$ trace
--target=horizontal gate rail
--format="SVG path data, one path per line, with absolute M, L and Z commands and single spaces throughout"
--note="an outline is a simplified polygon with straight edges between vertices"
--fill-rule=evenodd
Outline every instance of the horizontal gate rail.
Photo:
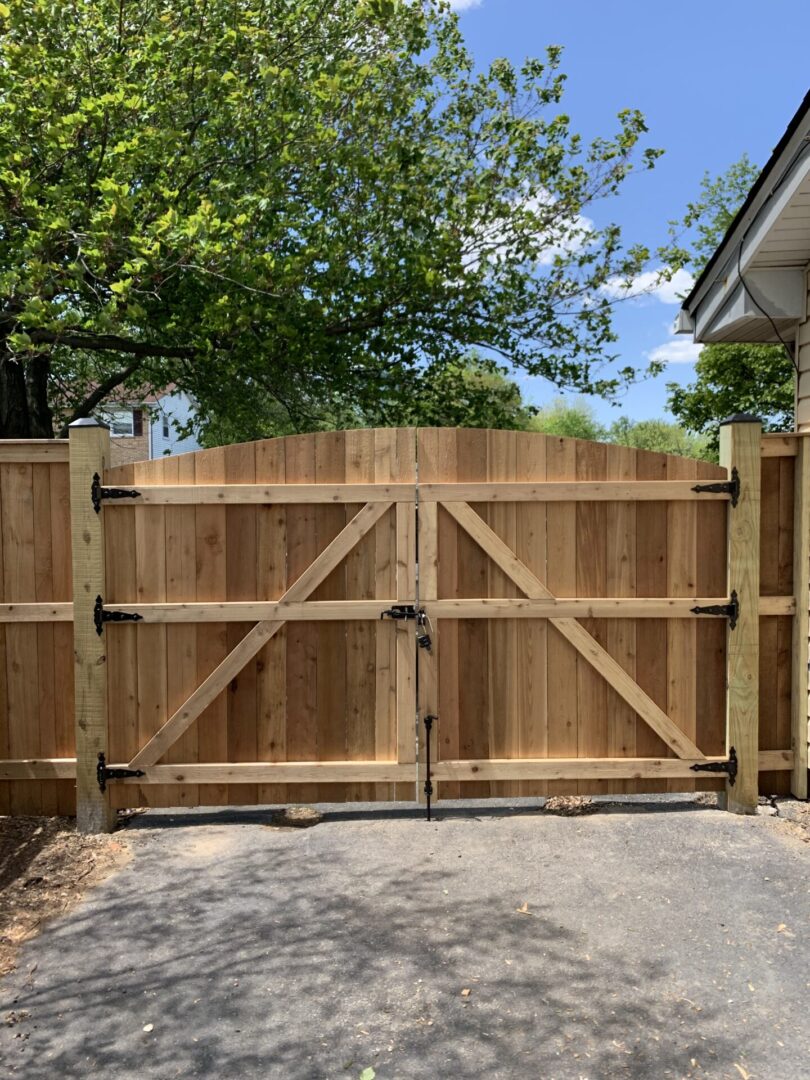
M 117 498 L 104 502 L 104 509 L 150 505 L 227 505 L 300 504 L 320 503 L 329 504 L 384 502 L 416 502 L 415 484 L 293 484 L 251 484 L 227 483 L 214 485 L 136 485 L 137 497 L 121 500 Z M 98 490 L 100 499 L 105 500 L 105 493 L 118 489 L 102 486 Z
M 285 762 L 195 763 L 146 766 L 142 777 L 117 779 L 112 782 L 128 784 L 219 782 L 237 783 L 366 782 L 392 783 L 413 781 L 414 767 L 411 763 L 369 761 L 339 761 L 335 762 Z M 692 765 L 724 761 L 717 756 L 691 759 L 663 758 L 641 758 L 495 759 L 440 761 L 431 765 L 431 777 L 435 780 L 494 780 L 577 779 L 583 777 L 597 779 L 628 779 L 650 777 L 693 778 Z M 76 776 L 76 758 L 0 760 L 0 780 L 49 779 L 70 779 Z M 793 766 L 793 753 L 789 751 L 759 751 L 758 771 L 789 771 Z M 109 768 L 127 768 L 120 763 Z
M 419 485 L 419 498 L 420 502 L 543 502 L 566 502 L 703 501 L 710 500 L 730 501 L 729 492 L 698 491 L 693 480 L 674 481 L 582 481 L 533 483 L 513 482 L 425 483 Z
M 711 763 L 723 763 L 726 759 L 719 757 L 703 757 L 691 759 L 667 758 L 627 758 L 508 759 L 458 760 L 440 761 L 431 767 L 431 777 L 435 780 L 560 780 L 583 779 L 636 779 L 661 777 L 665 778 L 694 779 L 693 766 Z M 760 752 L 758 768 L 762 771 L 786 771 L 792 767 L 792 753 L 788 751 Z
M 566 598 L 557 597 L 535 599 L 513 598 L 467 599 L 447 599 L 425 602 L 423 606 L 431 619 L 510 618 L 651 618 L 658 619 L 681 618 L 701 618 L 693 609 L 698 606 L 721 606 L 729 603 L 726 598 L 681 597 L 649 598 L 620 597 L 616 598 Z M 796 609 L 794 597 L 760 597 L 759 615 L 792 615 Z
M 603 597 L 545 598 L 506 598 L 425 600 L 422 605 L 432 619 L 519 618 L 701 618 L 691 608 L 726 604 L 726 598 L 689 597 Z M 289 602 L 276 601 L 129 603 L 125 601 L 108 602 L 108 608 L 120 604 L 146 624 L 242 622 L 276 618 L 292 621 L 343 621 L 379 619 L 384 611 L 398 601 L 392 599 Z M 0 623 L 25 623 L 72 622 L 74 605 L 69 602 L 0 604 Z M 793 596 L 760 596 L 759 616 L 789 616 L 795 614 L 796 602 Z

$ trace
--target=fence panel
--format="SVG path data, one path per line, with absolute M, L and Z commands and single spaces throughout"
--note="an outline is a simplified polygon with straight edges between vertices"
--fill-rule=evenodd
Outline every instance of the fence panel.
M 0 605 L 41 605 L 45 608 L 72 602 L 68 445 L 66 441 L 0 441 Z M 20 608 L 5 612 L 0 627 L 0 757 L 11 761 L 72 758 L 74 753 L 72 625 L 68 617 L 57 620 Z M 25 814 L 69 814 L 75 811 L 74 785 L 70 779 L 33 779 L 0 782 L 0 813 Z
M 725 589 L 727 500 L 693 501 L 685 492 L 695 482 L 726 478 L 725 469 L 674 457 L 527 433 L 430 429 L 385 429 L 295 436 L 108 469 L 103 483 L 144 491 L 142 502 L 103 503 L 107 609 L 169 605 L 138 623 L 106 624 L 110 763 L 128 763 L 223 660 L 279 609 L 254 607 L 277 600 L 364 508 L 379 516 L 312 592 L 291 601 L 286 624 L 264 642 L 162 755 L 153 783 L 111 782 L 110 799 L 115 807 L 414 798 L 415 648 L 412 625 L 379 620 L 382 602 L 412 600 L 417 439 L 420 498 L 424 514 L 421 559 L 435 546 L 435 570 L 425 574 L 424 606 L 523 597 L 507 562 L 493 560 L 429 485 L 461 484 L 446 501 L 467 504 L 501 554 L 512 552 L 543 589 L 567 599 L 723 596 Z M 445 605 L 436 621 L 430 684 L 420 686 L 420 708 L 440 715 L 431 746 L 440 797 L 703 789 L 722 787 L 722 779 L 683 777 L 663 739 L 589 662 L 552 620 L 494 611 L 450 613 Z M 71 813 L 74 808 L 75 753 L 69 466 L 67 442 L 11 442 L 0 444 L 0 813 Z M 784 794 L 802 778 L 806 739 L 807 546 L 793 543 L 808 508 L 795 487 L 807 473 L 803 436 L 763 437 L 759 670 L 760 790 Z M 710 758 L 724 754 L 726 623 L 714 618 L 617 617 L 603 607 L 584 612 L 573 604 L 560 622 L 583 626 L 647 700 Z M 670 764 L 645 778 L 563 767 L 532 776 L 531 761 L 659 758 Z M 592 489 L 590 502 L 576 490 L 532 489 L 542 483 L 632 484 L 668 481 L 674 501 L 656 501 L 639 488 Z M 480 486 L 500 482 L 529 485 L 513 499 L 492 498 Z M 166 484 L 205 489 L 204 500 L 160 494 Z M 318 620 L 303 621 L 297 601 L 320 603 Z M 288 770 L 268 781 L 261 763 L 288 763 Z M 473 773 L 453 766 L 470 760 L 496 763 Z M 243 604 L 232 620 L 222 620 L 222 603 Z M 259 769 L 249 778 L 231 772 L 237 762 Z M 358 604 L 350 618 L 328 604 Z M 357 502 L 347 502 L 345 484 L 356 484 Z M 192 778 L 178 776 L 179 765 L 199 768 Z M 338 762 L 326 783 L 320 768 Z M 208 606 L 184 615 L 183 604 Z

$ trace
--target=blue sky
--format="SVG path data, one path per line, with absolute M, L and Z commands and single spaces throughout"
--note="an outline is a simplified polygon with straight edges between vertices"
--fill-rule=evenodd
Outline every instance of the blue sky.
M 562 68 L 568 76 L 564 107 L 585 138 L 614 131 L 616 113 L 623 107 L 639 108 L 648 119 L 650 144 L 667 151 L 654 171 L 632 179 L 621 196 L 591 214 L 599 225 L 611 219 L 621 225 L 626 240 L 654 248 L 667 240 L 667 221 L 678 216 L 698 191 L 703 172 L 721 173 L 745 152 L 758 164 L 763 165 L 810 85 L 808 55 L 810 8 L 806 0 L 773 0 L 768 4 L 746 0 L 681 0 L 676 4 L 620 0 L 610 4 L 593 0 L 454 0 L 469 47 L 480 65 L 502 55 L 518 63 L 527 55 L 541 55 L 548 43 L 565 46 Z M 600 418 L 609 422 L 623 413 L 636 419 L 666 415 L 666 382 L 688 382 L 694 377 L 688 338 L 672 338 L 670 328 L 679 304 L 648 297 L 620 305 L 615 324 L 620 337 L 616 349 L 625 365 L 642 366 L 651 352 L 661 348 L 671 359 L 662 377 L 631 388 L 616 408 L 595 398 L 593 403 Z M 525 377 L 520 380 L 526 397 L 539 405 L 555 395 L 546 382 Z

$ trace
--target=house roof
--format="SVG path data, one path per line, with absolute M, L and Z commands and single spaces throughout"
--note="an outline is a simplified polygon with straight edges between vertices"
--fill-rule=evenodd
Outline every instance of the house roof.
M 682 304 L 678 330 L 693 332 L 696 341 L 777 341 L 804 316 L 805 302 L 804 269 L 810 261 L 810 91 L 804 98 L 718 246 Z
M 134 389 L 119 388 L 110 395 L 108 402 L 119 406 L 130 407 L 139 407 L 151 404 L 157 404 L 164 398 L 173 394 L 177 389 L 176 385 L 172 383 L 162 390 L 156 390 L 145 387 Z

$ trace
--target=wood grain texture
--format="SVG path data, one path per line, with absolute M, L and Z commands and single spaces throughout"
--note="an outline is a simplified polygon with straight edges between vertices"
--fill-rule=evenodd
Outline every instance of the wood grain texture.
M 137 464 L 104 470 L 105 484 L 154 490 L 154 504 L 105 503 L 101 514 L 106 552 L 106 606 L 143 613 L 144 624 L 105 626 L 109 759 L 125 763 L 137 753 L 160 717 L 178 709 L 258 622 L 283 622 L 150 770 L 146 781 L 109 784 L 111 807 L 415 797 L 415 760 L 397 763 L 397 753 L 416 755 L 412 679 L 417 655 L 409 625 L 379 620 L 379 612 L 397 598 L 397 520 L 414 511 L 417 455 L 425 515 L 420 545 L 424 605 L 432 617 L 436 650 L 420 684 L 420 713 L 436 700 L 435 782 L 443 797 L 644 790 L 722 787 L 721 778 L 694 779 L 622 694 L 617 694 L 554 624 L 564 619 L 586 653 L 592 641 L 609 677 L 625 677 L 705 756 L 725 754 L 725 620 L 691 614 L 691 606 L 726 602 L 726 496 L 684 496 L 696 482 L 723 478 L 724 468 L 620 447 L 602 447 L 532 433 L 387 429 L 289 437 Z M 25 763 L 0 771 L 0 811 L 71 812 L 73 800 L 73 650 L 69 469 L 64 448 L 50 452 L 18 443 L 0 464 L 0 759 Z M 784 792 L 805 767 L 789 748 L 807 715 L 801 703 L 800 604 L 800 514 L 802 439 L 762 437 L 761 587 L 759 600 L 759 781 L 761 791 Z M 358 509 L 361 493 L 379 505 L 398 499 L 310 593 L 284 610 L 255 604 L 278 602 Z M 493 560 L 437 500 L 438 491 L 468 494 L 481 522 L 513 557 Z M 412 599 L 412 539 L 400 543 L 400 590 Z M 554 594 L 528 599 L 513 574 Z M 579 774 L 555 771 L 554 760 L 583 760 Z M 397 686 L 409 721 L 397 731 Z M 622 772 L 616 758 L 643 764 Z
M 204 707 L 201 717 L 171 724 L 157 740 L 140 738 L 129 760 L 141 768 L 146 756 L 169 764 L 300 760 L 396 759 L 396 694 L 378 694 L 376 637 L 393 646 L 397 627 L 380 623 L 380 612 L 396 598 L 396 510 L 375 497 L 368 506 L 338 501 L 275 504 L 224 502 L 143 503 L 125 513 L 108 514 L 109 522 L 166 520 L 166 581 L 173 597 L 165 602 L 129 603 L 129 610 L 146 614 L 136 632 L 154 628 L 194 636 L 166 640 L 165 659 L 174 715 Z M 394 490 L 409 488 L 411 515 L 415 496 L 414 432 L 365 431 L 294 437 L 184 455 L 179 464 L 146 462 L 138 467 L 138 486 L 186 487 L 198 480 L 211 487 L 247 478 L 263 484 L 342 485 L 348 479 L 357 493 L 376 483 L 378 447 Z M 335 800 L 414 795 L 413 783 L 296 782 L 292 787 L 272 782 L 228 788 L 209 770 L 195 797 L 193 785 L 119 785 L 113 795 L 122 802 L 204 803 Z M 310 618 L 300 601 L 308 596 L 328 618 Z M 389 656 L 383 680 L 396 684 L 396 655 Z M 389 584 L 381 590 L 376 577 L 377 567 L 390 567 Z M 108 469 L 104 481 L 117 485 L 126 474 Z M 197 675 L 190 681 L 183 665 L 196 656 Z M 297 618 L 288 625 L 282 622 L 288 604 Z M 125 625 L 111 627 L 114 634 L 137 629 Z M 413 683 L 414 662 L 403 667 Z
M 808 794 L 807 776 L 808 764 L 808 639 L 810 635 L 810 503 L 810 436 L 797 436 L 794 484 L 794 516 L 792 529 L 794 550 L 793 569 L 793 590 L 796 597 L 796 610 L 792 621 L 791 660 L 791 745 L 794 756 L 794 766 L 791 781 L 791 791 L 795 798 L 806 799 Z
M 699 752 L 694 744 L 660 708 L 651 700 L 606 651 L 593 634 L 575 619 L 551 619 L 554 627 L 573 645 L 580 657 L 606 679 L 616 692 L 620 694 L 667 743 L 669 747 L 681 757 L 696 756 Z M 514 554 L 467 504 L 449 503 L 443 505 L 481 547 L 512 579 L 524 591 L 539 597 L 547 594 L 545 587 L 517 558 Z
M 740 475 L 741 493 L 737 508 L 729 507 L 728 528 L 728 589 L 737 591 L 740 609 L 736 628 L 727 630 L 727 745 L 735 748 L 740 763 L 735 785 L 727 784 L 725 795 L 728 809 L 737 813 L 756 813 L 759 779 L 757 765 L 759 742 L 759 632 L 760 558 L 761 424 L 750 422 L 722 425 L 720 433 L 720 461 L 729 471 L 736 466 Z
M 0 440 L 0 463 L 43 463 L 47 464 L 68 463 L 69 459 L 69 440 Z
M 631 603 L 636 594 L 637 520 L 637 506 L 633 503 L 613 503 L 606 506 L 605 521 L 606 566 L 605 588 L 608 595 L 628 597 L 624 604 Z M 607 708 L 607 757 L 632 757 L 636 755 L 637 718 L 632 708 L 615 693 L 608 691 Z M 604 632 L 608 651 L 632 678 L 637 679 L 636 658 L 637 627 L 627 610 L 628 617 L 609 621 Z M 636 455 L 631 448 L 610 446 L 606 452 L 606 474 L 610 480 L 633 481 L 636 473 Z M 624 779 L 609 781 L 609 792 L 614 793 L 629 793 L 635 790 L 633 785 Z
M 550 756 L 638 754 L 637 740 L 652 744 L 650 757 L 668 752 L 656 734 L 636 713 L 637 707 L 689 757 L 699 746 L 697 633 L 717 637 L 722 621 L 705 628 L 690 608 L 724 601 L 725 569 L 715 561 L 701 580 L 713 582 L 716 592 L 687 595 L 680 579 L 697 579 L 699 520 L 712 511 L 716 541 L 718 515 L 725 503 L 714 497 L 675 500 L 687 510 L 685 538 L 673 540 L 670 561 L 678 570 L 678 599 L 668 598 L 668 501 L 586 499 L 584 493 L 568 502 L 529 500 L 527 493 L 561 492 L 576 481 L 600 493 L 683 493 L 699 481 L 722 479 L 726 472 L 716 466 L 673 459 L 673 481 L 668 481 L 667 456 L 622 448 L 607 448 L 547 437 L 525 436 L 536 448 L 532 466 L 517 471 L 516 434 L 460 431 L 452 434 L 453 453 L 437 468 L 442 432 L 419 431 L 420 493 L 464 493 L 481 500 L 470 508 L 486 528 L 472 533 L 496 542 L 485 548 L 491 560 L 484 568 L 457 528 L 457 505 L 439 505 L 439 599 L 428 606 L 442 627 L 454 627 L 471 645 L 455 649 L 455 663 L 445 663 L 445 629 L 439 673 L 441 758 L 522 755 L 520 731 L 532 730 L 531 738 Z M 534 538 L 537 574 L 514 552 L 534 530 L 521 518 L 524 511 L 543 514 L 542 545 Z M 511 635 L 523 625 L 533 635 L 541 625 L 546 636 L 541 664 L 527 640 L 504 649 L 495 624 L 502 623 Z M 561 612 L 531 610 L 544 601 L 513 598 L 516 585 L 536 597 L 536 585 L 558 580 Z M 677 689 L 667 682 L 667 627 L 675 613 L 688 626 L 681 642 L 675 634 Z M 637 662 L 638 642 L 651 628 L 657 645 L 643 674 Z M 724 704 L 706 692 L 702 701 L 713 708 L 706 724 L 721 724 Z M 710 652 L 711 675 L 705 685 L 716 691 L 724 656 Z M 490 623 L 485 641 L 469 638 L 474 617 Z M 459 794 L 486 794 L 483 777 L 476 787 L 463 782 Z M 534 704 L 529 681 L 542 685 L 540 706 Z M 549 792 L 572 792 L 571 784 L 554 780 Z M 773 602 L 773 610 L 792 609 L 790 596 Z M 621 778 L 613 790 L 634 790 L 634 780 Z M 462 738 L 451 740 L 456 712 Z M 638 687 L 635 674 L 653 688 L 653 695 Z M 510 491 L 520 499 L 509 507 L 502 496 Z M 451 564 L 444 549 L 453 545 L 458 553 Z M 586 779 L 584 790 L 608 790 Z M 677 723 L 667 715 L 670 696 Z M 497 700 L 507 703 L 499 722 Z M 652 777 L 649 783 L 666 788 L 666 782 Z M 580 619 L 604 619 L 583 627 Z M 459 667 L 459 657 L 475 657 Z M 516 790 L 490 786 L 490 792 Z
M 96 776 L 97 755 L 108 751 L 107 655 L 104 635 L 97 635 L 93 620 L 93 609 L 97 595 L 106 593 L 104 531 L 101 516 L 95 513 L 89 495 L 93 475 L 102 473 L 109 457 L 109 432 L 104 426 L 71 426 L 70 441 L 70 482 L 71 524 L 74 597 L 75 730 L 77 767 L 77 826 L 82 831 L 91 833 L 106 832 L 112 828 L 114 816 L 108 796 L 100 791 Z M 9 572 L 9 552 L 5 552 L 4 572 Z

